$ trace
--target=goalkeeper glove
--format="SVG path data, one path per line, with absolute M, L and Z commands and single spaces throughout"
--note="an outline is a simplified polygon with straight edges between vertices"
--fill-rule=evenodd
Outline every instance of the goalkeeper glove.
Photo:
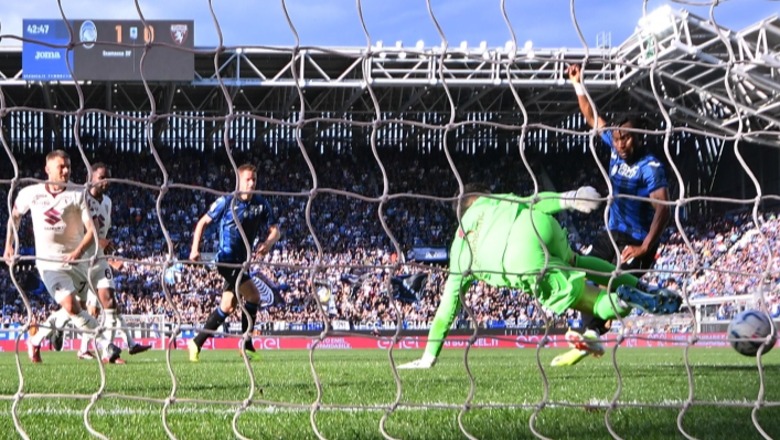
M 601 196 L 594 187 L 586 186 L 577 189 L 561 193 L 560 205 L 562 209 L 575 210 L 585 213 L 589 213 L 595 210 L 600 206 L 601 202 L 600 200 L 594 200 L 601 198 Z

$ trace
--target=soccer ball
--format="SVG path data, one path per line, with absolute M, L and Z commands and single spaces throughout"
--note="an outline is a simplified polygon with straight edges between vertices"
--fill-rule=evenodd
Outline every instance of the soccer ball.
M 332 295 L 332 291 L 330 287 L 326 285 L 319 285 L 316 290 L 317 298 L 321 304 L 327 304 L 330 300 Z
M 728 327 L 727 334 L 732 347 L 739 353 L 745 356 L 756 356 L 766 338 L 772 331 L 772 326 L 767 315 L 761 311 L 753 310 L 747 310 L 740 313 L 733 318 Z M 776 340 L 776 335 L 773 335 L 767 346 L 764 349 L 763 354 L 765 354 L 773 348 Z

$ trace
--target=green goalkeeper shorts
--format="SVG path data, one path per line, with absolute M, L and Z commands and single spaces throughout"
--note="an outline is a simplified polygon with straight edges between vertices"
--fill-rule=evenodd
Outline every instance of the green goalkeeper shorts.
M 567 231 L 563 229 L 554 217 L 539 211 L 528 209 L 520 214 L 510 233 L 508 246 L 504 257 L 505 271 L 509 278 L 513 278 L 510 274 L 517 274 L 513 284 L 517 284 L 521 289 L 537 298 L 542 305 L 558 314 L 562 314 L 578 301 L 584 290 L 585 282 L 585 272 L 573 270 L 571 264 L 574 254 L 568 243 Z

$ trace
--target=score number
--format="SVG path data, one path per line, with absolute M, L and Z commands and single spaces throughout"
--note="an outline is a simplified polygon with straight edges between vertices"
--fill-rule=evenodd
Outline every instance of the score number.
M 153 25 L 148 24 L 143 27 L 143 34 L 144 42 L 147 44 L 154 42 L 155 36 L 155 29 Z M 116 37 L 116 43 L 121 44 L 123 41 L 123 26 L 124 25 L 120 24 L 115 25 Z M 136 41 L 138 38 L 138 26 L 131 26 L 129 29 L 129 36 L 131 40 Z

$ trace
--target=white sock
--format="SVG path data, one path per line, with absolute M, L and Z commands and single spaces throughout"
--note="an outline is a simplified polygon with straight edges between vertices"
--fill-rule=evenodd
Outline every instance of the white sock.
M 103 337 L 109 341 L 113 342 L 115 337 L 115 328 L 118 324 L 121 325 L 118 321 L 117 313 L 116 309 L 104 309 L 104 323 L 105 329 L 103 333 Z
M 119 332 L 120 337 L 124 340 L 128 348 L 133 347 L 136 343 L 132 335 L 132 330 L 128 329 L 123 317 L 121 314 L 117 314 L 116 319 L 122 329 Z
M 49 325 L 60 329 L 64 328 L 70 320 L 70 316 L 68 312 L 63 308 L 61 308 L 49 315 L 45 322 Z
M 91 333 L 87 332 L 82 332 L 79 339 L 80 341 L 80 347 L 78 351 L 80 353 L 84 353 L 88 351 L 89 351 L 89 347 L 90 343 L 94 338 L 94 337 Z
M 36 334 L 29 337 L 28 342 L 34 346 L 40 346 L 43 340 L 47 338 L 53 331 L 53 327 L 63 327 L 67 321 L 65 321 L 61 324 L 59 323 L 63 321 L 62 312 L 66 316 L 68 316 L 64 309 L 60 308 L 60 309 L 50 314 L 45 320 L 38 324 L 38 328 Z
M 82 309 L 77 315 L 71 315 L 71 320 L 76 328 L 82 331 L 86 331 L 91 335 L 95 335 L 89 330 L 93 330 L 98 327 L 97 321 L 86 311 Z M 96 339 L 97 348 L 105 353 L 105 351 L 111 341 L 107 340 L 101 333 Z

